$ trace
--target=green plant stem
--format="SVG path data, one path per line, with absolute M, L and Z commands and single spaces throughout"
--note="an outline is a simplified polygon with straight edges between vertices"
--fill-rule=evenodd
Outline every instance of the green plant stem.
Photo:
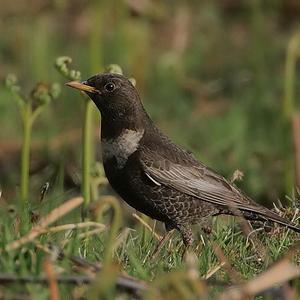
M 99 223 L 105 209 L 109 205 L 113 210 L 113 215 L 109 235 L 105 243 L 105 247 L 103 257 L 102 271 L 98 274 L 93 284 L 89 290 L 88 293 L 87 299 L 107 299 L 103 296 L 112 288 L 116 279 L 117 274 L 117 270 L 113 264 L 114 244 L 117 236 L 118 230 L 121 225 L 121 220 L 122 218 L 121 213 L 121 209 L 117 199 L 111 196 L 108 196 L 101 198 L 100 204 L 97 211 L 97 219 Z
M 82 192 L 84 199 L 84 204 L 82 210 L 82 219 L 85 220 L 87 216 L 87 210 L 90 203 L 91 193 L 90 175 L 91 161 L 92 137 L 91 139 L 92 127 L 92 113 L 93 105 L 91 100 L 87 99 L 86 98 L 85 107 L 83 134 L 82 132 L 83 138 L 82 161 Z
M 294 86 L 295 68 L 296 60 L 297 58 L 295 54 L 295 41 L 293 37 L 291 41 L 290 41 L 287 53 L 285 71 L 284 91 L 285 95 L 284 96 L 283 109 L 284 117 L 289 120 L 291 117 L 293 111 L 294 101 Z
M 111 205 L 113 209 L 114 213 L 109 236 L 104 253 L 104 261 L 103 265 L 105 266 L 110 264 L 112 262 L 113 252 L 114 254 L 113 245 L 115 240 L 118 232 L 118 230 L 121 225 L 121 219 L 122 219 L 120 206 L 115 198 L 106 198 L 108 199 L 103 199 L 103 203 L 106 203 Z
M 32 127 L 31 112 L 31 108 L 30 104 L 27 104 L 24 108 L 22 115 L 23 127 L 23 142 L 22 147 L 21 168 L 21 180 L 20 193 L 22 201 L 24 202 L 28 200 L 29 186 L 29 171 L 30 149 L 31 137 Z
M 291 129 L 290 124 L 293 112 L 294 104 L 294 80 L 295 74 L 296 56 L 294 55 L 293 44 L 293 39 L 289 44 L 287 53 L 285 71 L 284 90 L 283 113 L 283 117 L 284 123 L 288 122 L 287 126 L 290 134 L 288 142 L 291 148 Z M 289 193 L 293 189 L 294 183 L 294 163 L 292 155 L 286 157 L 285 162 L 285 172 L 284 181 L 286 192 Z
M 109 236 L 105 244 L 104 256 L 103 263 L 103 267 L 104 265 L 108 265 L 111 263 L 113 254 L 113 245 L 115 240 L 122 221 L 121 209 L 117 199 L 111 196 L 102 196 L 97 207 L 97 214 L 96 218 L 97 222 L 101 223 L 102 221 L 103 213 L 107 207 L 107 206 L 111 206 L 113 210 L 113 215 L 110 229 Z
M 293 115 L 295 111 L 295 85 L 296 65 L 299 55 L 300 36 L 300 32 L 298 30 L 292 37 L 289 42 L 287 50 L 285 69 L 284 88 L 283 112 L 283 116 L 284 124 L 288 126 L 290 134 L 292 131 L 291 124 Z M 288 192 L 293 188 L 295 180 L 294 167 L 295 164 L 294 159 L 291 155 L 286 158 L 285 177 L 285 184 L 287 192 Z

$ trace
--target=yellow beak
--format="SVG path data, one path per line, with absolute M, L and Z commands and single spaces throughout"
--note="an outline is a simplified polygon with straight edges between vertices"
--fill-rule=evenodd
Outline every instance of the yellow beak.
M 70 81 L 72 82 L 67 82 L 66 85 L 79 90 L 88 92 L 92 93 L 96 93 L 99 91 L 93 87 L 87 85 L 77 81 Z

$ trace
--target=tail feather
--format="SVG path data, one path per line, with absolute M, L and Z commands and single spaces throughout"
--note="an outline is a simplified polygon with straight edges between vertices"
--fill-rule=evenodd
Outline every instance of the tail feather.
M 264 211 L 260 212 L 260 215 L 269 220 L 284 226 L 287 227 L 292 230 L 300 233 L 300 226 L 290 222 L 282 217 L 281 217 L 277 214 L 267 209 L 264 209 Z

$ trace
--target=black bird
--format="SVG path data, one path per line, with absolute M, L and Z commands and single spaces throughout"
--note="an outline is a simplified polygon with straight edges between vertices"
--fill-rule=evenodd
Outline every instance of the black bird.
M 200 162 L 189 152 L 176 145 L 155 126 L 142 105 L 139 95 L 136 89 L 128 79 L 121 75 L 109 73 L 98 74 L 83 82 L 69 82 L 67 85 L 85 92 L 92 100 L 101 112 L 101 135 L 103 163 L 106 175 L 113 189 L 131 206 L 154 219 L 164 222 L 167 230 L 176 229 L 180 231 L 185 245 L 193 244 L 192 224 L 202 223 L 208 217 L 224 214 L 235 215 L 237 212 L 248 220 L 270 220 L 300 233 L 300 227 L 291 223 L 268 209 L 256 203 L 233 184 L 217 173 Z

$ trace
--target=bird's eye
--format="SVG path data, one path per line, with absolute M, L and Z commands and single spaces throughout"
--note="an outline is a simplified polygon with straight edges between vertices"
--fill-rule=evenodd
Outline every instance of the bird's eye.
M 115 89 L 115 84 L 113 83 L 107 83 L 104 88 L 108 91 L 111 92 Z

